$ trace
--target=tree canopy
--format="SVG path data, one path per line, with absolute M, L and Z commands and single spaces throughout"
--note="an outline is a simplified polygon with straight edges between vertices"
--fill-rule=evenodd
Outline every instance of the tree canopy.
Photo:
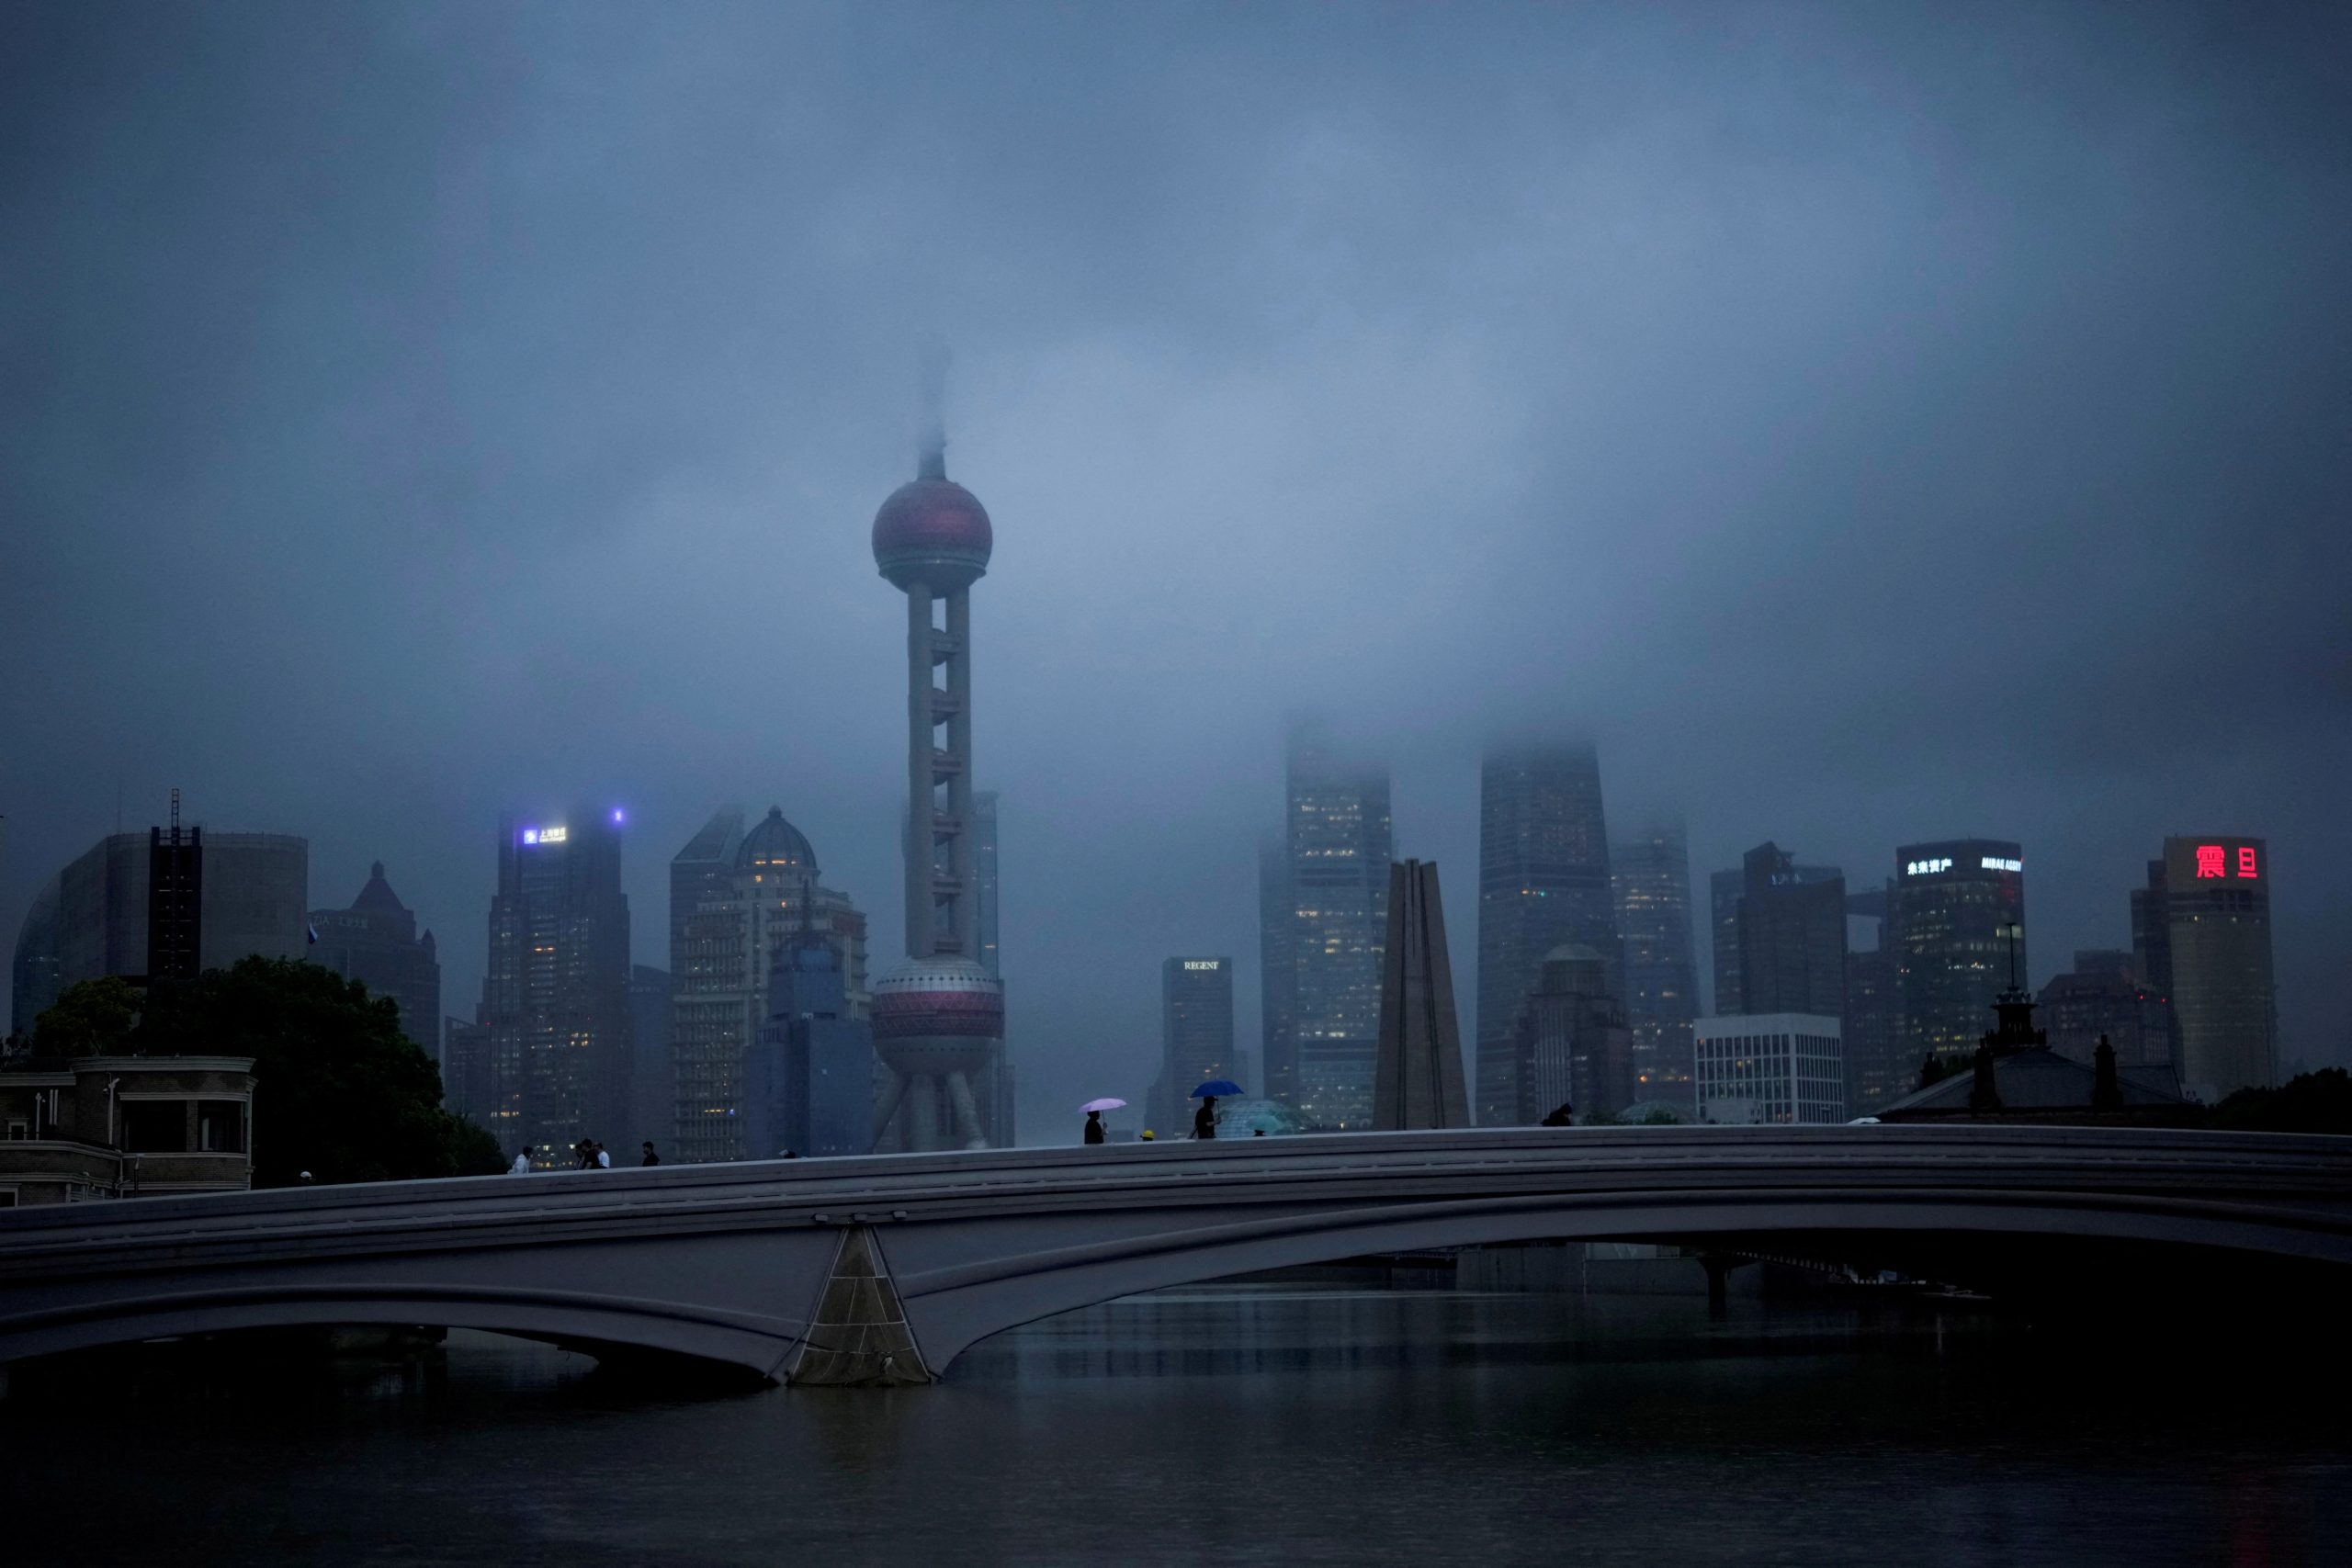
M 2296 1133 L 2352 1134 L 2352 1076 L 2337 1067 L 2301 1075 L 2282 1086 L 2240 1089 L 2222 1100 L 2213 1110 L 2211 1125 L 2227 1129 Z
M 255 1085 L 254 1179 L 256 1186 L 291 1185 L 305 1169 L 322 1183 L 496 1173 L 504 1164 L 491 1134 L 441 1108 L 443 1089 L 438 1069 L 424 1051 L 401 1032 L 396 1004 L 319 965 L 256 956 L 203 974 L 192 984 L 156 989 L 144 998 L 119 980 L 87 982 L 70 988 L 40 1020 L 36 1037 L 39 1049 L 73 1054 L 72 1042 L 104 1036 L 116 1019 L 114 986 L 139 1010 L 137 1025 L 118 1046 L 138 1054 L 251 1056 Z M 50 1021 L 62 1012 L 54 1042 Z
M 62 991 L 54 1003 L 40 1014 L 34 1023 L 34 1049 L 44 1055 L 76 1056 L 119 1054 L 132 1049 L 130 1041 L 139 1021 L 142 1001 L 141 990 L 117 976 L 75 983 Z

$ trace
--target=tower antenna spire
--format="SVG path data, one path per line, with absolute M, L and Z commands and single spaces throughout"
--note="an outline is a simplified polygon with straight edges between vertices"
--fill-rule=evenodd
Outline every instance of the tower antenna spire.
M 925 338 L 918 353 L 918 477 L 926 479 L 945 479 L 944 384 L 951 355 L 944 340 L 934 335 Z

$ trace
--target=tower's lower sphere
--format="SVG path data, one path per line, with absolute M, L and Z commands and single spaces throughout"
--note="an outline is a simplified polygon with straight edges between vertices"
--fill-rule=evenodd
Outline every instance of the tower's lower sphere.
M 872 985 L 872 1021 L 876 1050 L 887 1066 L 909 1077 L 980 1073 L 992 1064 L 1002 1034 L 1003 1006 L 1001 983 L 970 959 L 941 955 L 910 960 L 881 976 Z

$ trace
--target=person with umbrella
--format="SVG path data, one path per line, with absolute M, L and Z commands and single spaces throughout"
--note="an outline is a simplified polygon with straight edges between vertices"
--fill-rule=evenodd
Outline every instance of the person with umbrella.
M 1083 1143 L 1088 1145 L 1102 1145 L 1107 1141 L 1106 1132 L 1099 1117 L 1103 1111 L 1123 1108 L 1126 1103 L 1123 1099 L 1104 1098 L 1091 1101 L 1080 1108 L 1086 1116 L 1083 1131 Z
M 1238 1095 L 1241 1091 L 1239 1087 L 1229 1080 L 1220 1078 L 1207 1081 L 1196 1087 L 1191 1097 L 1204 1101 L 1194 1115 L 1193 1135 L 1195 1139 L 1214 1139 L 1216 1135 L 1216 1100 L 1219 1095 Z

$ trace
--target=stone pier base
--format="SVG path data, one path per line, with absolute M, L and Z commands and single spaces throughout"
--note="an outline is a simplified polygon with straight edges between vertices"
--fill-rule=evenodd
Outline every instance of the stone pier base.
M 861 1225 L 844 1231 L 830 1277 L 820 1296 L 808 1333 L 786 1369 L 786 1381 L 794 1386 L 893 1386 L 927 1383 L 935 1381 L 911 1335 L 872 1227 Z

